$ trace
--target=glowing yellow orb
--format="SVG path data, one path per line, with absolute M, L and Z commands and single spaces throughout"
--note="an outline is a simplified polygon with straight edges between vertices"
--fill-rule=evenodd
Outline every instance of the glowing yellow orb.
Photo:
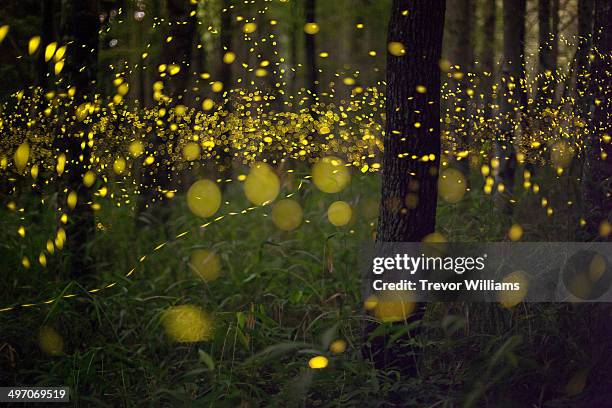
M 236 54 L 232 52 L 226 52 L 223 57 L 223 62 L 226 64 L 231 64 L 235 61 L 236 57 Z
M 211 282 L 217 279 L 220 274 L 220 260 L 218 256 L 214 251 L 202 249 L 198 249 L 193 252 L 189 261 L 189 266 L 195 275 L 201 278 L 207 282 Z
M 508 231 L 508 236 L 511 241 L 516 241 L 520 240 L 523 234 L 523 228 L 518 224 L 513 224 Z
M 450 204 L 459 202 L 465 195 L 467 186 L 466 184 L 466 180 L 462 172 L 453 168 L 449 168 L 441 172 L 439 179 L 438 185 L 440 196 Z
M 312 168 L 312 177 L 314 185 L 321 191 L 327 193 L 336 193 L 343 190 L 349 183 L 351 178 L 349 170 L 346 167 L 341 159 L 333 156 L 328 156 L 317 161 Z
M 423 240 L 424 243 L 445 243 L 447 242 L 446 238 L 442 234 L 438 232 L 434 232 L 434 233 L 429 234 L 424 237 Z
M 401 56 L 405 55 L 406 51 L 404 45 L 400 42 L 389 42 L 388 45 L 388 51 L 391 55 L 396 56 Z
M 224 84 L 223 83 L 219 81 L 216 81 L 211 84 L 211 88 L 213 92 L 218 93 L 222 91 L 224 86 Z
M 52 58 L 56 51 L 57 47 L 57 42 L 52 42 L 48 44 L 45 49 L 45 62 L 49 62 Z
M 276 227 L 284 231 L 291 231 L 299 227 L 302 221 L 303 215 L 302 209 L 299 203 L 291 199 L 283 199 L 274 204 L 272 211 L 272 220 Z
M 589 265 L 589 272 L 588 274 L 589 278 L 592 282 L 596 282 L 603 276 L 605 272 L 607 267 L 605 258 L 599 254 L 595 254 L 591 261 Z
M 322 369 L 327 367 L 329 362 L 327 358 L 324 356 L 318 356 L 311 358 L 308 363 L 309 367 L 313 369 Z
M 249 34 L 255 32 L 257 28 L 257 24 L 252 22 L 251 22 L 243 25 L 243 32 Z
M 75 191 L 71 191 L 68 195 L 67 200 L 67 204 L 70 209 L 74 209 L 76 206 L 78 198 L 77 194 Z
M 0 43 L 4 40 L 10 29 L 9 25 L 4 25 L 0 27 Z
M 212 99 L 206 98 L 202 103 L 202 108 L 204 111 L 208 111 L 212 109 L 214 106 L 214 102 Z
M 411 315 L 415 308 L 416 304 L 412 299 L 409 292 L 398 291 L 396 292 L 383 292 L 380 297 L 374 309 L 374 316 L 384 322 L 393 322 L 404 321 Z
M 84 186 L 89 188 L 90 187 L 93 185 L 96 179 L 96 175 L 95 173 L 91 171 L 87 171 L 84 175 L 83 178 L 83 182 Z
M 113 170 L 115 174 L 120 175 L 125 171 L 126 165 L 126 160 L 123 158 L 119 157 L 114 161 L 113 166 Z
M 203 341 L 211 338 L 213 331 L 213 323 L 212 318 L 199 307 L 192 305 L 180 305 L 171 307 L 164 312 L 162 316 L 162 324 L 168 337 L 174 342 L 185 343 L 190 343 Z
M 265 203 L 273 201 L 278 195 L 280 190 L 280 180 L 276 174 L 268 164 L 262 162 L 253 164 L 244 184 L 244 191 L 247 198 L 250 202 L 256 205 L 262 205 Z
M 63 350 L 64 344 L 62 337 L 58 334 L 56 330 L 48 326 L 42 326 L 39 330 L 38 336 L 39 346 L 42 352 L 46 354 L 51 356 L 55 356 L 63 354 Z
M 17 169 L 20 173 L 24 169 L 29 159 L 30 151 L 30 147 L 28 143 L 24 141 L 16 150 L 14 156 L 14 162 Z
M 144 146 L 142 142 L 137 140 L 131 142 L 128 148 L 129 152 L 131 153 L 133 157 L 138 157 L 143 154 L 144 150 Z
M 332 342 L 329 348 L 332 353 L 337 354 L 343 353 L 346 349 L 347 347 L 347 343 L 345 340 L 339 339 Z
M 217 184 L 210 180 L 205 179 L 194 182 L 187 192 L 187 203 L 190 210 L 196 215 L 203 218 L 209 217 L 215 214 L 220 207 L 222 198 L 221 192 Z
M 31 55 L 35 53 L 38 49 L 40 45 L 41 41 L 41 37 L 39 36 L 34 36 L 29 40 L 28 47 L 28 51 L 29 55 Z
M 320 28 L 318 24 L 313 22 L 309 22 L 304 25 L 304 32 L 310 35 L 314 35 L 318 33 L 320 30 Z
M 502 281 L 504 283 L 513 283 L 518 284 L 519 288 L 518 290 L 502 290 L 498 291 L 497 296 L 499 303 L 506 308 L 511 308 L 523 301 L 528 291 L 528 277 L 521 271 L 515 271 L 505 276 Z
M 183 156 L 186 161 L 192 161 L 197 160 L 200 156 L 200 147 L 198 143 L 194 142 L 188 142 L 183 148 Z
M 336 201 L 330 205 L 327 212 L 327 216 L 330 223 L 338 227 L 344 226 L 350 222 L 352 215 L 352 211 L 351 206 L 347 203 L 343 201 Z

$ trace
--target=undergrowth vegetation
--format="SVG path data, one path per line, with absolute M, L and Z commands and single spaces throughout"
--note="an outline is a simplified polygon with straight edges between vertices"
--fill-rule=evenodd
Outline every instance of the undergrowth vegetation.
M 347 190 L 337 195 L 326 195 L 311 187 L 308 177 L 297 191 L 301 175 L 296 174 L 293 180 L 284 182 L 284 195 L 291 194 L 303 204 L 305 222 L 294 232 L 282 232 L 273 226 L 268 205 L 241 213 L 248 205 L 238 185 L 229 185 L 219 214 L 237 213 L 201 229 L 201 221 L 190 213 L 181 194 L 172 201 L 168 223 L 157 223 L 151 218 L 138 227 L 128 206 L 98 211 L 96 239 L 88 247 L 96 266 L 96 280 L 66 283 L 66 255 L 55 256 L 47 268 L 34 266 L 17 279 L 0 276 L 4 304 L 21 304 L 74 294 L 48 305 L 38 305 L 1 313 L 0 382 L 70 386 L 73 398 L 82 406 L 134 405 L 169 406 L 377 406 L 391 400 L 422 406 L 480 406 L 496 400 L 496 406 L 516 406 L 538 398 L 550 400 L 579 388 L 594 358 L 594 350 L 585 349 L 589 333 L 577 332 L 578 306 L 549 304 L 523 305 L 508 311 L 495 304 L 431 303 L 420 335 L 411 339 L 409 352 L 421 355 L 414 378 L 399 378 L 399 372 L 378 370 L 361 353 L 372 338 L 386 333 L 390 349 L 414 327 L 399 324 L 382 324 L 366 339 L 363 326 L 373 319 L 362 310 L 359 254 L 361 246 L 373 239 L 377 212 L 378 177 L 358 176 Z M 490 198 L 482 193 L 482 181 L 473 176 L 471 190 L 459 204 L 439 204 L 437 229 L 452 241 L 505 240 L 506 230 L 494 218 Z M 161 317 L 168 306 L 194 304 L 214 315 L 214 334 L 207 342 L 172 343 L 163 331 Z M 221 278 L 208 283 L 194 276 L 188 265 L 190 253 L 198 248 L 212 249 L 221 256 Z M 525 228 L 526 240 L 543 240 L 565 232 L 539 229 L 538 200 L 523 199 L 515 214 Z M 336 199 L 346 200 L 355 208 L 351 224 L 339 229 L 324 221 L 326 207 Z M 63 352 L 50 358 L 39 348 L 40 327 L 52 327 L 61 337 Z M 5 211 L 1 218 L 4 243 L 23 220 L 19 213 Z M 18 268 L 20 258 L 9 242 L 1 247 L 3 262 Z M 329 356 L 329 366 L 321 371 L 308 368 L 308 360 L 315 355 Z M 31 233 L 24 245 L 45 245 L 46 232 Z M 338 338 L 347 342 L 346 351 L 332 354 L 330 344 Z M 112 281 L 116 284 L 97 293 L 88 293 L 92 288 L 105 286 Z M 38 216 L 52 218 L 54 214 L 30 211 Z M 177 239 L 184 230 L 192 232 Z

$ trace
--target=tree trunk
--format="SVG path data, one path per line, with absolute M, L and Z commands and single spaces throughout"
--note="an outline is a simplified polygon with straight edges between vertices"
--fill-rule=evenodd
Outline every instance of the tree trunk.
M 387 60 L 386 122 L 384 141 L 382 189 L 377 238 L 378 242 L 421 242 L 426 235 L 434 232 L 437 202 L 438 172 L 440 157 L 440 81 L 439 62 L 441 54 L 445 6 L 445 0 L 413 0 L 409 2 L 394 0 L 388 31 L 388 42 L 400 42 L 408 52 L 400 57 L 388 53 Z M 413 349 L 401 338 L 393 348 L 386 348 L 387 336 L 381 336 L 371 340 L 364 352 L 380 369 L 395 366 L 405 373 L 414 372 Z M 409 209 L 405 201 L 408 194 L 416 194 L 418 206 Z M 409 320 L 421 319 L 424 309 L 422 305 L 418 305 Z M 417 85 L 426 87 L 426 93 L 417 92 Z M 373 330 L 377 325 L 366 326 L 366 332 Z M 414 154 L 420 159 L 411 159 Z M 427 161 L 421 159 L 427 156 Z
M 63 44 L 69 44 L 63 71 L 63 79 L 66 87 L 75 86 L 75 107 L 86 101 L 94 100 L 97 68 L 100 23 L 98 9 L 99 5 L 97 0 L 62 0 L 61 7 L 62 20 L 61 27 Z M 83 175 L 90 165 L 91 151 L 87 145 L 81 148 L 83 137 L 87 132 L 87 126 L 76 120 L 58 142 L 65 151 L 67 157 L 66 166 L 67 190 L 76 192 L 78 196 L 76 207 L 71 211 L 66 230 L 67 241 L 65 245 L 70 254 L 71 276 L 76 277 L 87 275 L 92 271 L 86 248 L 95 232 L 94 215 L 91 207 L 92 193 L 82 182 Z
M 313 100 L 317 94 L 318 72 L 316 61 L 316 51 L 315 36 L 310 34 L 305 33 L 305 55 L 307 86 Z M 305 0 L 305 19 L 307 23 L 311 23 L 316 22 L 316 0 Z
M 388 37 L 390 42 L 401 42 L 407 49 L 406 55 L 400 57 L 389 54 L 387 58 L 387 78 L 386 121 L 384 141 L 382 193 L 377 240 L 383 242 L 419 242 L 427 235 L 434 231 L 437 200 L 437 184 L 440 153 L 440 76 L 438 64 L 441 52 L 442 28 L 444 21 L 444 0 L 415 0 L 408 3 L 398 0 L 394 0 L 392 15 L 389 25 Z M 418 198 L 418 207 L 408 210 L 404 201 L 408 194 L 416 191 Z M 433 155 L 434 159 L 426 161 L 410 159 L 413 154 L 420 158 Z M 427 92 L 423 94 L 416 92 L 417 85 L 425 86 Z M 409 8 L 408 16 L 402 15 L 402 10 Z
M 224 0 L 222 3 L 225 10 L 221 12 L 220 46 L 221 60 L 226 52 L 232 50 L 232 9 L 230 8 L 231 0 Z M 228 179 L 232 177 L 232 157 L 231 144 L 226 146 L 222 145 L 218 149 L 218 161 L 220 177 L 223 179 Z M 222 63 L 220 67 L 219 77 L 226 91 L 230 87 L 232 79 L 232 64 L 228 64 Z M 225 103 L 224 95 L 220 95 L 223 105 L 223 110 L 225 114 L 229 114 L 232 109 L 230 100 Z M 222 182 L 221 187 L 224 188 L 227 184 Z M 229 136 L 227 139 L 229 144 Z
M 576 53 L 576 63 L 575 80 L 578 114 L 586 118 L 588 111 L 589 100 L 587 90 L 589 81 L 587 77 L 589 69 L 589 54 L 591 46 L 591 36 L 593 32 L 593 12 L 594 0 L 579 0 L 578 9 L 578 47 Z
M 551 101 L 552 91 L 554 91 L 554 87 L 551 80 L 556 61 L 553 61 L 553 55 L 552 44 L 553 40 L 552 35 L 551 0 L 539 0 L 538 5 L 538 29 L 539 39 L 538 44 L 539 48 L 538 69 L 538 80 L 537 93 L 536 97 L 538 101 L 538 106 L 542 108 L 548 105 Z
M 526 0 L 504 0 L 503 4 L 504 38 L 503 42 L 504 52 L 502 72 L 502 86 L 500 106 L 502 117 L 499 127 L 501 139 L 496 144 L 496 156 L 499 160 L 499 166 L 496 171 L 497 185 L 496 204 L 503 214 L 511 214 L 513 210 L 511 201 L 514 188 L 516 165 L 516 155 L 514 147 L 514 133 L 516 129 L 522 127 L 522 111 L 526 104 L 526 95 L 524 87 L 525 72 L 524 67 L 524 48 L 525 26 Z
M 552 92 L 552 97 L 554 98 L 554 102 L 557 103 L 558 97 L 558 76 L 556 72 L 558 65 L 559 51 L 559 47 L 560 11 L 560 0 L 552 0 L 552 7 L 551 11 L 552 15 L 551 30 L 552 41 L 551 46 L 551 60 L 552 60 L 555 73 L 554 81 L 554 88 Z
M 485 120 L 490 120 L 493 116 L 493 106 L 495 102 L 493 98 L 493 92 L 492 88 L 495 83 L 495 47 L 488 44 L 488 41 L 494 41 L 496 29 L 496 0 L 486 0 L 484 4 L 484 13 L 483 36 L 486 42 L 483 46 L 481 59 L 483 71 L 490 74 L 482 77 L 482 87 L 484 98 L 484 108 L 483 112 Z
M 450 78 L 449 90 L 455 95 L 450 99 L 456 103 L 449 108 L 457 120 L 452 122 L 450 132 L 457 144 L 457 151 L 463 151 L 468 150 L 470 127 L 470 99 L 466 92 L 469 82 L 468 73 L 472 71 L 473 55 L 473 48 L 471 34 L 471 28 L 473 21 L 471 0 L 448 0 L 448 6 L 446 10 L 447 57 L 451 64 L 455 67 L 452 71 L 464 74 L 460 76 L 455 75 Z M 466 176 L 469 172 L 469 163 L 467 159 L 458 160 L 457 166 Z
M 164 95 L 170 98 L 169 105 L 174 106 L 185 103 L 184 96 L 190 82 L 192 45 L 195 33 L 195 22 L 190 13 L 194 6 L 184 0 L 167 0 L 166 4 L 169 28 L 163 41 L 160 60 L 160 64 L 164 64 L 167 66 L 164 78 Z M 155 163 L 143 167 L 141 182 L 142 189 L 138 200 L 138 225 L 142 225 L 152 221 L 157 221 L 164 225 L 168 215 L 169 208 L 162 204 L 165 198 L 163 192 L 177 187 L 179 177 L 174 178 L 174 172 L 169 153 L 173 150 L 172 141 L 167 138 L 168 131 L 164 137 L 154 131 L 152 138 L 152 147 L 146 151 L 146 155 L 155 157 Z M 176 74 L 170 75 L 170 66 L 177 66 L 181 69 Z M 171 42 L 166 41 L 171 36 Z

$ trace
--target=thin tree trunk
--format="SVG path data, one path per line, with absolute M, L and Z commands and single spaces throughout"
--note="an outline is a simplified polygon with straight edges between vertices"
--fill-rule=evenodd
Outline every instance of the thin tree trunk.
M 514 133 L 517 128 L 522 128 L 522 110 L 525 106 L 526 94 L 524 88 L 525 71 L 524 66 L 524 47 L 526 0 L 504 0 L 503 4 L 504 38 L 504 53 L 502 73 L 502 88 L 500 106 L 502 117 L 499 127 L 502 140 L 496 144 L 496 156 L 499 161 L 499 166 L 496 171 L 497 185 L 496 203 L 499 209 L 505 214 L 511 214 L 513 210 L 511 200 L 514 188 L 516 165 L 516 155 L 514 147 Z
M 552 92 L 552 96 L 555 103 L 557 102 L 558 94 L 558 75 L 557 71 L 558 67 L 559 49 L 559 37 L 560 13 L 559 15 L 560 0 L 552 0 L 552 7 L 551 11 L 552 15 L 551 32 L 552 39 L 551 48 L 551 58 L 553 65 L 553 73 L 555 74 L 554 81 L 554 88 Z
M 495 102 L 493 98 L 493 92 L 492 88 L 495 82 L 495 47 L 485 43 L 482 49 L 482 56 L 481 58 L 483 70 L 490 74 L 483 77 L 482 82 L 482 87 L 484 98 L 484 116 L 485 120 L 490 120 L 493 116 L 493 106 Z M 495 38 L 496 24 L 496 0 L 486 0 L 484 4 L 484 13 L 483 36 L 486 42 L 491 41 Z
M 317 94 L 318 72 L 316 61 L 316 49 L 315 36 L 310 34 L 305 33 L 305 60 L 306 66 L 307 88 L 310 92 L 313 100 Z M 316 22 L 316 0 L 305 0 L 305 19 L 307 23 L 312 23 Z
M 232 50 L 232 17 L 231 0 L 224 0 L 222 9 L 221 18 L 220 43 L 220 58 L 222 59 L 226 52 Z M 218 160 L 220 175 L 222 179 L 229 179 L 232 175 L 232 157 L 231 144 L 226 146 L 219 146 L 218 155 Z M 232 78 L 232 64 L 228 64 L 222 63 L 220 67 L 219 77 L 226 91 L 231 86 Z M 231 101 L 226 102 L 221 94 L 223 102 L 223 109 L 226 119 L 232 110 Z M 222 182 L 221 187 L 224 188 L 227 184 Z M 228 137 L 226 142 L 230 143 L 230 138 Z
M 187 87 L 190 81 L 192 44 L 195 32 L 195 21 L 189 12 L 194 8 L 190 3 L 182 0 L 166 0 L 169 28 L 166 36 L 163 40 L 160 63 L 167 66 L 163 92 L 165 96 L 170 97 L 169 104 L 173 106 L 185 103 L 184 98 Z M 168 216 L 168 209 L 164 202 L 164 191 L 177 188 L 179 177 L 175 177 L 169 153 L 173 150 L 172 142 L 167 136 L 163 137 L 155 131 L 152 137 L 152 148 L 146 150 L 146 154 L 155 157 L 155 161 L 152 165 L 144 166 L 141 181 L 142 188 L 138 204 L 138 225 L 142 226 L 145 221 L 157 221 L 163 224 Z M 181 69 L 175 75 L 170 75 L 170 66 L 177 66 Z M 171 36 L 171 42 L 166 41 Z
M 472 71 L 473 55 L 473 48 L 471 34 L 471 28 L 473 21 L 471 0 L 448 0 L 448 6 L 446 10 L 446 29 L 448 48 L 448 59 L 458 72 L 460 76 L 455 75 L 450 78 L 450 90 L 455 96 L 451 99 L 456 103 L 449 108 L 458 119 L 451 126 L 450 131 L 458 146 L 459 151 L 468 150 L 470 131 L 470 99 L 466 92 L 469 80 L 468 73 Z M 469 174 L 469 163 L 467 159 L 463 159 L 457 162 L 457 167 L 465 174 Z
M 100 23 L 98 9 L 99 5 L 97 0 L 62 0 L 61 9 L 62 18 L 61 29 L 64 44 L 69 44 L 63 75 L 65 86 L 75 86 L 75 107 L 86 101 L 94 100 L 97 68 Z M 83 175 L 90 164 L 91 152 L 88 146 L 81 148 L 82 139 L 81 135 L 87 133 L 87 126 L 80 122 L 74 122 L 59 142 L 65 151 L 67 158 L 66 173 L 68 190 L 76 192 L 78 196 L 76 207 L 71 211 L 66 230 L 67 241 L 65 246 L 70 253 L 70 272 L 73 277 L 81 277 L 92 273 L 91 263 L 86 249 L 95 232 L 93 211 L 91 207 L 92 193 L 82 182 Z
M 589 70 L 589 54 L 592 41 L 591 37 L 593 30 L 593 14 L 594 0 L 579 0 L 578 7 L 578 47 L 576 53 L 576 62 L 575 81 L 577 104 L 579 115 L 586 117 L 588 110 L 588 97 L 587 90 L 589 81 L 587 77 Z
M 538 76 L 537 93 L 536 97 L 538 101 L 538 106 L 541 108 L 545 107 L 550 102 L 551 93 L 554 89 L 551 80 L 555 64 L 553 60 L 552 47 L 552 35 L 551 0 L 539 0 L 538 5 L 538 30 L 539 38 L 538 45 L 539 49 L 538 68 Z

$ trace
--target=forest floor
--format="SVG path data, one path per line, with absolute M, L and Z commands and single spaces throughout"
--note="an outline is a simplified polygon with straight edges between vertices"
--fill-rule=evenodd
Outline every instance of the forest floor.
M 21 254 L 15 254 L 14 235 L 24 216 L 7 210 L 0 216 L 2 270 L 19 271 L 0 276 L 3 304 L 34 303 L 68 293 L 77 295 L 46 305 L 20 308 L 0 313 L 0 383 L 71 387 L 73 401 L 82 406 L 360 406 L 381 406 L 394 399 L 404 406 L 525 406 L 539 402 L 541 406 L 569 406 L 580 400 L 595 352 L 584 348 L 586 332 L 581 329 L 582 309 L 578 306 L 554 304 L 523 304 L 509 311 L 497 305 L 431 304 L 423 322 L 424 334 L 411 341 L 420 357 L 415 376 L 403 379 L 398 372 L 378 370 L 362 356 L 364 324 L 372 319 L 363 311 L 358 256 L 361 246 L 373 238 L 379 195 L 378 176 L 359 174 L 345 191 L 332 195 L 319 192 L 306 179 L 294 197 L 303 205 L 305 222 L 293 232 L 281 232 L 271 223 L 269 206 L 240 213 L 249 206 L 238 184 L 232 183 L 224 192 L 225 202 L 218 213 L 229 215 L 201 230 L 202 221 L 189 212 L 182 194 L 174 198 L 169 222 L 136 228 L 132 213 L 127 207 L 106 207 L 97 213 L 97 235 L 89 248 L 98 274 L 94 280 L 68 283 L 61 275 L 61 256 L 46 268 L 35 265 L 25 271 L 21 266 Z M 439 203 L 438 230 L 450 241 L 505 241 L 507 229 L 494 213 L 491 198 L 482 192 L 482 180 L 473 176 L 471 192 L 457 204 Z M 166 308 L 186 304 L 200 307 L 214 317 L 214 333 L 208 341 L 189 343 L 170 343 L 161 321 Z M 524 198 L 514 217 L 530 215 L 530 221 L 522 221 L 527 240 L 555 240 L 565 232 L 562 213 L 557 224 L 532 214 L 538 198 Z M 197 248 L 214 249 L 221 259 L 221 278 L 209 283 L 195 277 L 187 265 L 190 254 Z M 327 206 L 340 198 L 353 206 L 353 220 L 345 227 L 334 227 L 325 219 Z M 63 345 L 55 357 L 41 352 L 41 327 L 51 327 Z M 383 323 L 373 335 L 388 334 L 388 348 L 405 338 L 407 326 Z M 28 247 L 42 247 L 52 231 L 38 231 L 27 235 Z M 53 225 L 53 213 L 26 211 L 44 219 L 24 221 L 31 225 Z M 328 356 L 329 366 L 318 370 L 308 368 L 309 359 L 316 355 Z M 343 339 L 348 346 L 343 353 L 329 352 L 332 340 Z M 293 181 L 284 185 L 283 194 L 294 192 L 302 175 L 296 173 Z M 112 282 L 117 284 L 93 294 L 86 291 Z M 185 231 L 191 232 L 179 239 L 162 237 L 175 237 Z

